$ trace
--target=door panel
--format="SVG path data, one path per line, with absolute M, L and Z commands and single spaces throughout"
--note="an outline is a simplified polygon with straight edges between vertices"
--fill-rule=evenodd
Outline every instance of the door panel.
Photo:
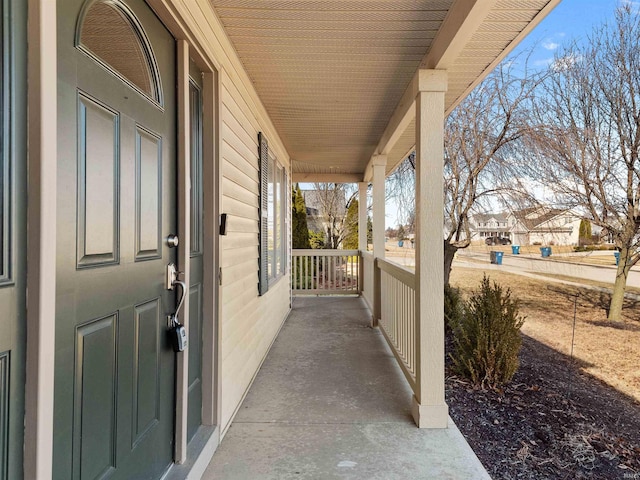
M 187 427 L 188 441 L 194 436 L 202 421 L 202 356 L 203 288 L 203 232 L 204 228 L 203 203 L 203 179 L 202 94 L 202 75 L 192 62 L 190 66 L 191 80 L 190 84 L 191 140 L 191 154 L 190 171 L 191 185 L 190 220 L 191 234 L 190 257 L 190 278 L 189 339 L 188 418 Z
M 119 178 L 118 166 L 119 152 L 119 114 L 79 92 L 78 97 L 78 156 L 78 194 L 78 267 L 94 266 L 117 263 L 119 259 L 118 250 L 119 228 L 118 222 Z
M 159 328 L 161 315 L 159 298 L 135 307 L 135 326 L 133 400 L 133 418 L 132 447 L 136 445 L 160 420 L 160 405 L 158 391 L 160 384 L 160 341 L 161 333 Z
M 116 380 L 117 334 L 118 314 L 114 313 L 103 318 L 97 319 L 76 328 L 76 339 L 75 388 L 73 401 L 74 409 L 73 451 L 74 471 L 80 472 L 84 478 L 100 478 L 116 468 L 116 416 L 117 412 L 116 399 Z
M 166 315 L 175 309 L 175 293 L 164 289 L 166 265 L 176 261 L 177 253 L 162 240 L 177 230 L 176 207 L 175 108 L 175 41 L 142 0 L 97 2 L 85 11 L 88 25 L 82 32 L 90 37 L 92 51 L 74 46 L 76 21 L 81 15 L 84 0 L 58 1 L 58 104 L 59 114 L 58 149 L 58 225 L 54 455 L 54 479 L 109 479 L 160 478 L 172 463 L 174 426 L 175 356 L 168 340 Z M 123 48 L 122 42 L 136 41 L 142 35 L 155 56 L 159 78 L 164 89 L 155 101 L 147 95 L 157 87 L 144 91 L 122 76 L 123 64 L 111 71 L 103 59 L 110 58 L 110 47 Z M 113 29 L 99 28 L 100 18 L 117 23 L 120 28 L 138 24 L 144 29 L 135 35 L 120 35 L 116 43 L 109 35 L 117 35 Z M 137 79 L 145 76 L 128 69 L 127 76 Z
M 0 216 L 0 480 L 23 478 L 23 453 L 26 313 L 26 105 L 26 2 L 18 0 L 0 0 L 0 105 Z
M 159 258 L 161 254 L 161 232 L 162 210 L 161 206 L 162 190 L 162 142 L 160 137 L 137 125 L 136 132 L 136 226 L 136 260 Z

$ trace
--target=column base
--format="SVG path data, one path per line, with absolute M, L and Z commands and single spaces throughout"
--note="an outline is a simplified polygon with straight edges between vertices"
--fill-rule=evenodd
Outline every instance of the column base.
M 371 318 L 371 327 L 374 328 L 378 327 L 379 325 L 379 320 L 373 316 Z
M 413 395 L 411 412 L 414 420 L 418 428 L 444 429 L 448 427 L 448 407 L 446 403 L 439 405 L 422 405 L 418 403 L 416 397 Z

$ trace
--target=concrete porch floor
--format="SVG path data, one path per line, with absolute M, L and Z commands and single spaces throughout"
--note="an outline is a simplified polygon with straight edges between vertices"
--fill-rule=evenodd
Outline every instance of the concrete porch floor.
M 303 479 L 488 479 L 488 474 L 451 420 L 447 430 L 421 430 L 414 425 L 410 412 L 412 392 L 379 330 L 368 327 L 370 315 L 361 299 L 353 297 L 295 297 L 291 313 L 231 426 L 202 478 L 208 480 Z

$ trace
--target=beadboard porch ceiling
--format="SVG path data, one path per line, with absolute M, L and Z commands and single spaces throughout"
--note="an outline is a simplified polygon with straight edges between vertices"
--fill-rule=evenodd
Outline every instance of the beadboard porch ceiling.
M 413 110 L 400 100 L 419 68 L 446 69 L 450 73 L 445 105 L 448 112 L 561 0 L 210 0 L 291 157 L 294 181 L 329 181 L 341 178 L 362 181 L 372 155 L 381 153 L 388 154 L 387 172 L 393 170 L 415 144 Z

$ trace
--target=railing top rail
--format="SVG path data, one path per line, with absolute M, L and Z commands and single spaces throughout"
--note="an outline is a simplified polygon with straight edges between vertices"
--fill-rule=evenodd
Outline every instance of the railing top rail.
M 360 250 L 347 250 L 325 249 L 292 249 L 292 256 L 360 256 Z
M 381 258 L 377 258 L 376 260 L 378 267 L 411 288 L 415 289 L 415 273 L 408 269 L 396 264 Z
M 360 253 L 363 259 L 370 261 L 373 261 L 374 257 L 372 252 L 365 251 L 361 251 Z

